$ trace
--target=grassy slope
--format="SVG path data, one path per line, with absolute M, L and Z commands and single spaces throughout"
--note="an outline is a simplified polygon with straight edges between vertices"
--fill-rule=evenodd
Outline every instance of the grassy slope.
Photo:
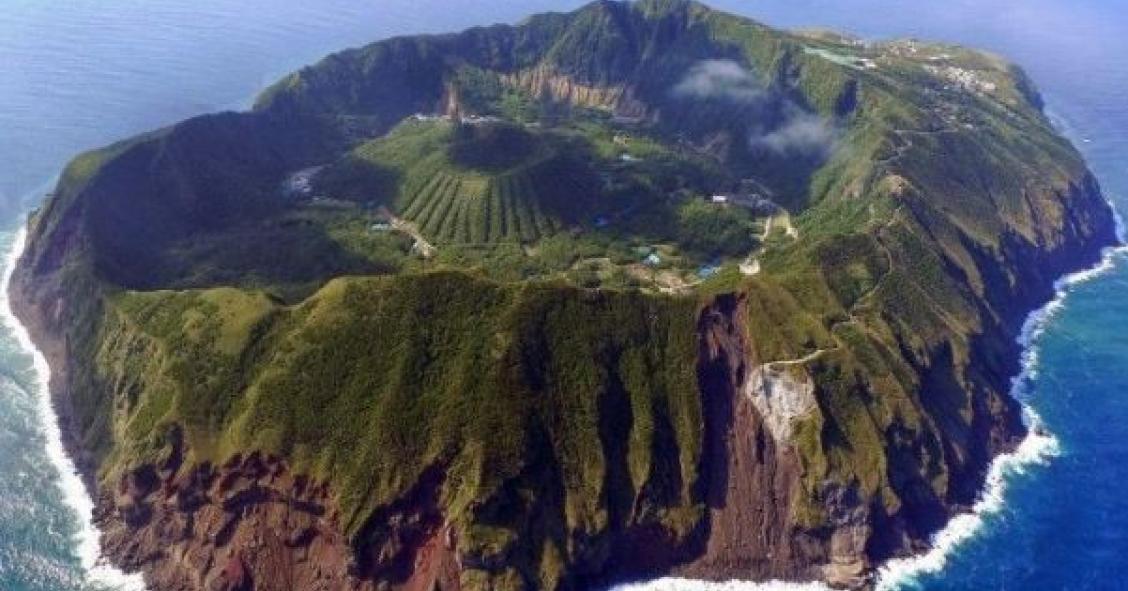
M 219 461 L 239 450 L 267 449 L 335 485 L 349 534 L 364 537 L 367 517 L 408 490 L 430 465 L 447 469 L 442 501 L 473 551 L 485 556 L 516 551 L 513 567 L 551 586 L 561 568 L 602 555 L 610 532 L 657 522 L 677 537 L 686 535 L 702 514 L 693 487 L 700 458 L 701 414 L 695 378 L 697 299 L 581 290 L 558 284 L 498 283 L 456 272 L 328 279 L 384 271 L 354 254 L 366 248 L 304 224 L 271 226 L 261 252 L 245 255 L 222 241 L 222 233 L 272 208 L 269 194 L 286 172 L 348 154 L 327 174 L 355 199 L 384 201 L 439 240 L 506 240 L 569 221 L 537 184 L 540 157 L 466 163 L 452 157 L 449 125 L 420 123 L 378 141 L 357 141 L 438 103 L 450 73 L 442 56 L 456 53 L 477 70 L 524 71 L 545 64 L 590 87 L 614 87 L 637 72 L 642 99 L 667 102 L 672 77 L 703 56 L 742 58 L 795 102 L 835 121 L 843 148 L 817 170 L 779 173 L 779 185 L 804 181 L 793 197 L 801 240 L 770 237 L 762 274 L 750 280 L 726 272 L 702 287 L 702 294 L 739 289 L 746 294 L 752 347 L 762 362 L 792 359 L 826 351 L 806 365 L 818 388 L 819 410 L 795 425 L 804 488 L 795 509 L 799 525 L 816 531 L 827 525 L 825 482 L 851 486 L 889 515 L 927 512 L 949 502 L 966 502 L 985 458 L 1017 424 L 1013 403 L 1006 401 L 1008 332 L 1027 303 L 1022 285 L 1042 286 L 1067 262 L 1047 255 L 1105 230 L 1079 156 L 1048 127 L 1019 72 L 977 53 L 954 57 L 999 84 L 992 98 L 950 89 L 911 55 L 889 48 L 863 49 L 836 38 L 799 38 L 694 5 L 654 1 L 636 5 L 598 4 L 575 15 L 538 16 L 522 27 L 479 29 L 455 36 L 404 38 L 341 54 L 283 80 L 264 95 L 253 115 L 199 120 L 77 159 L 37 221 L 26 263 L 74 297 L 68 327 L 84 442 L 101 457 L 104 479 L 160 455 L 168 427 L 183 426 L 196 461 Z M 254 284 L 317 293 L 292 306 L 251 288 L 152 292 L 151 287 L 222 286 L 256 273 Z M 883 56 L 877 70 L 855 69 L 804 50 L 804 46 L 844 55 L 874 52 Z M 729 171 L 764 173 L 779 161 L 749 159 L 737 149 Z M 661 125 L 708 128 L 709 120 L 678 113 Z M 176 238 L 202 234 L 204 246 L 184 250 Z M 551 154 L 556 144 L 537 144 L 534 155 Z M 302 121 L 300 134 L 277 121 Z M 960 116 L 955 124 L 941 115 L 954 107 Z
M 403 123 L 385 137 L 363 144 L 323 174 L 319 181 L 329 193 L 358 201 L 384 202 L 403 218 L 416 224 L 422 233 L 437 244 L 483 244 L 499 242 L 533 242 L 553 234 L 568 223 L 587 222 L 599 211 L 615 208 L 614 204 L 600 204 L 598 180 L 578 139 L 530 132 L 516 126 L 497 124 L 459 127 L 445 121 Z
M 428 467 L 444 467 L 443 505 L 471 553 L 485 558 L 513 553 L 512 546 L 545 527 L 570 534 L 548 539 L 569 562 L 610 540 L 609 533 L 654 522 L 683 538 L 697 522 L 701 508 L 692 490 L 700 457 L 701 421 L 696 385 L 696 303 L 633 293 L 591 292 L 556 286 L 494 284 L 451 272 L 395 277 L 334 280 L 301 305 L 284 308 L 262 295 L 223 288 L 199 292 L 124 293 L 114 298 L 95 358 L 105 385 L 130 402 L 105 470 L 154 460 L 164 451 L 164 429 L 177 425 L 185 430 L 193 461 L 221 462 L 235 452 L 256 449 L 288 457 L 298 471 L 329 482 L 337 493 L 346 531 L 353 536 L 362 530 L 372 512 L 404 495 Z M 489 507 L 528 503 L 524 511 L 493 515 Z M 535 570 L 542 566 L 536 557 L 511 566 Z M 535 477 L 550 465 L 554 471 L 551 480 Z M 123 349 L 147 354 L 123 356 Z

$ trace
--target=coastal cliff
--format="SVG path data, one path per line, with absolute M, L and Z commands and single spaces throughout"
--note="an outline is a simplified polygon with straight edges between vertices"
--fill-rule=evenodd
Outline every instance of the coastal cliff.
M 1033 86 L 1017 68 L 985 53 L 908 41 L 866 46 L 844 38 L 791 35 L 690 2 L 649 0 L 633 3 L 597 2 L 578 11 L 450 35 L 397 38 L 336 55 L 279 81 L 246 113 L 205 116 L 80 156 L 64 172 L 56 192 L 30 220 L 28 245 L 12 278 L 12 307 L 52 366 L 51 390 L 72 453 L 96 501 L 104 551 L 118 566 L 143 572 L 153 590 L 586 589 L 670 574 L 704 579 L 819 580 L 839 587 L 864 588 L 880 562 L 926 549 L 930 535 L 976 499 L 991 460 L 1025 436 L 1018 403 L 1007 394 L 1020 354 L 1015 338 L 1026 315 L 1051 297 L 1055 278 L 1090 265 L 1115 241 L 1113 215 L 1077 152 L 1050 127 Z

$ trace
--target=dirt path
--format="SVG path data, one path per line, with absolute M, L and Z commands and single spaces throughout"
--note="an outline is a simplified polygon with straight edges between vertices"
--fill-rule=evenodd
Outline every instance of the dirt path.
M 890 214 L 889 218 L 875 233 L 875 238 L 879 247 L 882 251 L 887 263 L 887 270 L 874 284 L 869 290 L 855 301 L 850 311 L 850 317 L 854 319 L 854 312 L 873 296 L 881 287 L 891 274 L 895 266 L 895 261 L 892 253 L 882 238 L 882 233 L 890 229 L 896 222 L 903 210 L 903 206 L 900 206 Z
M 382 216 L 386 218 L 394 229 L 410 236 L 415 240 L 416 247 L 425 258 L 432 258 L 437 252 L 437 248 L 424 237 L 415 224 L 398 217 L 385 207 L 381 207 L 377 212 Z
M 845 326 L 852 325 L 864 326 L 856 314 L 860 307 L 873 297 L 893 272 L 895 265 L 893 254 L 885 243 L 881 236 L 882 232 L 886 231 L 895 224 L 903 210 L 900 206 L 890 214 L 889 218 L 875 234 L 879 247 L 883 252 L 887 261 L 887 268 L 884 274 L 861 296 L 854 303 L 848 312 L 848 318 L 832 324 L 829 329 L 831 337 L 835 342 L 835 346 L 820 348 L 799 358 L 774 361 L 764 365 L 773 369 L 803 365 L 816 360 L 824 355 L 844 348 L 842 341 L 836 333 Z M 945 321 L 952 322 L 947 314 L 940 309 L 941 315 L 945 317 Z M 934 303 L 928 295 L 924 294 L 925 298 Z
M 922 136 L 922 137 L 952 133 L 958 133 L 959 129 L 947 128 L 935 130 L 922 130 L 894 129 L 893 133 L 904 140 L 902 144 L 896 147 L 893 154 L 885 158 L 877 160 L 876 163 L 880 165 L 887 165 L 901 159 L 914 145 L 911 139 L 912 136 Z
M 839 344 L 833 347 L 825 348 L 821 348 L 814 351 L 803 357 L 794 359 L 776 361 L 765 364 L 768 368 L 775 370 L 784 367 L 788 367 L 807 364 L 817 359 L 825 354 L 841 349 L 843 345 Z
M 748 276 L 757 275 L 761 270 L 761 265 L 759 257 L 769 237 L 776 228 L 777 224 L 784 229 L 786 236 L 794 240 L 798 240 L 799 233 L 792 223 L 790 213 L 780 207 L 775 214 L 767 218 L 762 232 L 758 238 L 759 245 L 746 258 L 739 267 L 742 274 Z
M 903 212 L 903 206 L 899 206 L 891 212 L 888 218 L 875 232 L 874 236 L 887 262 L 887 270 L 850 308 L 847 319 L 834 323 L 830 328 L 830 333 L 836 344 L 831 347 L 819 348 L 799 358 L 774 361 L 764 365 L 772 369 L 802 365 L 812 362 L 827 354 L 842 349 L 844 345 L 836 332 L 849 325 L 865 326 L 857 316 L 858 311 L 870 301 L 889 279 L 895 267 L 895 260 L 882 235 L 894 226 Z M 927 136 L 958 132 L 958 130 L 946 128 L 937 130 L 893 130 L 897 135 L 905 139 L 904 143 L 898 146 L 893 155 L 877 162 L 885 166 L 903 157 L 914 145 L 910 137 L 915 136 Z M 761 240 L 761 244 L 771 234 L 777 223 L 784 227 L 788 236 L 794 239 L 798 238 L 798 232 L 791 222 L 790 215 L 785 211 L 780 215 L 769 218 L 765 225 Z M 755 275 L 761 271 L 758 256 L 762 250 L 758 249 L 749 255 L 740 268 L 745 275 Z M 938 315 L 947 323 L 952 324 L 956 321 L 924 289 L 920 289 L 922 298 L 929 302 Z

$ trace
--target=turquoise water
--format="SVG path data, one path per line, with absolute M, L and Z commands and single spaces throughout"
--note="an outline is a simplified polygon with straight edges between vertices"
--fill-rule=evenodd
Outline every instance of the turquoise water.
M 0 13 L 0 228 L 0 252 L 10 252 L 23 210 L 37 202 L 62 164 L 72 153 L 194 114 L 242 105 L 268 81 L 327 52 L 393 34 L 448 30 L 494 21 L 513 21 L 532 11 L 575 8 L 580 2 L 509 0 L 324 0 L 316 3 L 293 0 L 6 0 Z M 883 581 L 904 589 L 1128 589 L 1128 394 L 1128 265 L 1117 255 L 1105 271 L 1067 286 L 1065 296 L 1041 322 L 1020 392 L 1052 433 L 1053 440 L 1034 441 L 1025 463 L 1014 462 L 1000 473 L 1002 497 L 989 499 L 982 517 L 968 518 L 950 531 L 946 551 L 903 567 Z M 954 0 L 926 5 L 910 0 L 763 0 L 755 3 L 721 0 L 716 5 L 781 26 L 833 26 L 871 37 L 912 35 L 984 46 L 1022 63 L 1040 84 L 1060 124 L 1085 153 L 1114 204 L 1128 192 L 1128 1 Z M 0 329 L 0 591 L 62 591 L 104 589 L 122 583 L 111 570 L 90 567 L 96 558 L 83 512 L 86 504 L 59 454 L 34 362 L 6 321 Z

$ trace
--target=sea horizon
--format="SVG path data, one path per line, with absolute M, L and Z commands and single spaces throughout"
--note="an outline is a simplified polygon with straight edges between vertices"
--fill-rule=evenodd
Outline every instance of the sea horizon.
M 1115 459 L 1128 452 L 1116 444 L 1114 434 L 1093 433 L 1063 400 L 1100 404 L 1128 420 L 1114 389 L 1128 381 L 1128 374 L 1099 375 L 1095 370 L 1127 358 L 1128 345 L 1114 334 L 1116 322 L 1128 329 L 1128 302 L 1120 294 L 1128 282 L 1124 247 L 1109 250 L 1097 265 L 1061 278 L 1055 298 L 1030 314 L 1022 335 L 1022 372 L 1015 377 L 1011 393 L 1026 405 L 1031 433 L 1015 452 L 997 457 L 973 511 L 955 517 L 936 537 L 933 552 L 891 562 L 880 570 L 879 589 L 962 589 L 981 583 L 992 587 L 1008 576 L 1050 589 L 1066 580 L 1065 572 L 1037 573 L 1048 556 L 1060 556 L 1062 543 L 1047 537 L 1046 514 L 1067 521 L 1053 506 L 1064 499 L 1045 494 L 1061 486 L 1062 470 L 1100 480 L 1101 469 L 1116 470 Z M 250 98 L 231 98 L 233 91 L 209 84 L 185 84 L 206 95 L 180 101 L 164 87 L 151 95 L 162 97 L 151 111 L 122 124 L 99 127 L 97 109 L 83 107 L 77 132 L 65 130 L 29 155 L 27 146 L 35 142 L 36 122 L 52 116 L 29 103 L 14 107 L 0 99 L 0 120 L 20 118 L 18 141 L 0 142 L 0 153 L 34 161 L 0 186 L 9 207 L 0 236 L 0 248 L 6 253 L 1 311 L 7 325 L 0 337 L 0 365 L 11 383 L 4 387 L 0 410 L 13 421 L 0 427 L 0 454 L 28 456 L 24 463 L 0 462 L 0 481 L 7 469 L 13 473 L 11 498 L 32 508 L 22 520 L 17 507 L 0 507 L 9 521 L 0 524 L 0 587 L 14 591 L 142 590 L 140 581 L 98 560 L 96 534 L 89 516 L 93 505 L 62 445 L 57 420 L 45 388 L 49 367 L 9 310 L 7 290 L 11 269 L 21 247 L 27 212 L 36 206 L 37 195 L 48 191 L 67 154 L 212 109 L 249 106 Z M 1092 88 L 1093 98 L 1069 97 L 1073 73 L 1049 74 L 1069 62 L 1060 56 L 1039 65 L 1021 62 L 1030 48 L 1019 42 L 1004 53 L 1034 73 L 1062 130 L 1088 158 L 1115 210 L 1128 188 L 1128 101 L 1119 112 L 1109 105 L 1124 97 L 1124 88 Z M 355 47 L 369 30 L 339 21 L 313 28 L 319 38 L 283 60 L 261 58 L 238 75 L 237 92 L 257 92 L 282 73 L 271 70 L 310 61 L 335 48 L 336 26 L 348 30 L 341 40 Z M 670 579 L 619 586 L 617 591 L 741 591 L 816 588 L 789 583 L 710 583 Z M 423 25 L 406 7 L 399 7 L 402 23 L 374 26 L 371 35 L 414 34 L 413 25 L 443 31 L 472 21 L 468 15 Z M 270 26 L 291 36 L 302 25 L 281 18 L 309 18 L 309 13 L 296 8 L 256 32 L 262 56 L 284 43 L 271 36 Z M 893 38 L 922 35 L 943 40 L 947 24 L 930 31 L 915 22 L 898 34 L 898 23 L 882 22 L 881 37 L 875 28 L 861 31 L 866 38 Z M 137 109 L 126 91 L 114 89 L 103 96 L 110 111 Z M 203 55 L 199 65 L 180 58 L 192 78 L 212 75 L 215 56 Z M 509 1 L 482 15 L 483 20 L 520 18 L 520 6 Z M 1094 538 L 1128 550 L 1128 540 L 1111 526 Z M 790 29 L 821 5 L 808 2 L 783 21 Z M 1099 525 L 1101 516 L 1120 508 L 1119 500 L 1100 497 L 1106 504 L 1084 522 Z M 80 99 L 75 88 L 59 89 L 52 109 Z M 132 83 L 128 69 L 119 63 L 106 76 L 124 86 Z M 1084 565 L 1116 565 L 1099 554 L 1077 558 Z M 142 79 L 161 85 L 173 83 L 165 77 L 151 78 L 148 65 L 138 68 Z M 346 2 L 354 12 L 342 21 L 379 15 Z M 1030 544 L 993 545 L 1036 531 Z M 1106 451 L 1105 465 L 1089 462 L 1092 448 Z M 157 65 L 178 49 L 171 43 L 164 54 L 145 59 Z M 1094 579 L 1074 588 L 1099 588 L 1114 581 Z M 219 1 L 210 8 L 229 15 L 240 11 Z M 232 32 L 215 26 L 204 38 L 229 36 Z M 858 15 L 838 13 L 840 24 L 857 23 Z M 1093 326 L 1098 316 L 1113 315 L 1109 327 Z M 26 63 L 25 69 L 58 67 L 46 62 Z M 146 25 L 143 15 L 135 15 L 134 28 Z M 45 90 L 33 83 L 28 98 Z M 58 47 L 41 58 L 58 59 Z M 785 8 L 773 5 L 768 12 L 778 15 Z M 1065 537 L 1076 543 L 1083 530 Z M 169 36 L 177 35 L 174 24 L 167 23 Z M 548 9 L 554 3 L 538 2 L 535 6 Z M 991 579 L 991 567 L 1003 573 Z M 1038 7 L 1057 5 L 1039 0 Z M 1128 74 L 1105 83 L 1124 81 Z M 1102 64 L 1100 72 L 1116 69 Z

